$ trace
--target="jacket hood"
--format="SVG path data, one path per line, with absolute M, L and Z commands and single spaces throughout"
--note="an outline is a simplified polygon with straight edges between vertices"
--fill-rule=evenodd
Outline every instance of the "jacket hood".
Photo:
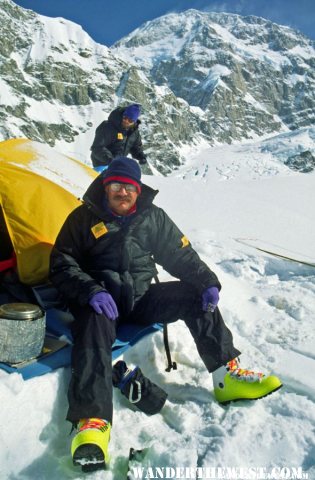
M 88 207 L 92 208 L 95 213 L 103 219 L 106 215 L 103 207 L 104 191 L 103 180 L 102 175 L 99 175 L 91 184 L 83 196 L 82 200 Z M 136 203 L 137 207 L 137 211 L 141 211 L 148 207 L 152 204 L 155 197 L 158 193 L 158 190 L 155 190 L 147 185 L 141 183 L 141 193 L 138 198 Z
M 117 130 L 121 130 L 121 125 L 123 114 L 125 110 L 126 107 L 119 107 L 117 108 L 111 112 L 108 118 L 108 122 L 109 122 L 114 125 L 114 126 Z M 134 127 L 130 128 L 132 129 L 130 130 L 138 128 L 139 124 L 140 126 L 141 121 L 138 119 L 135 123 Z

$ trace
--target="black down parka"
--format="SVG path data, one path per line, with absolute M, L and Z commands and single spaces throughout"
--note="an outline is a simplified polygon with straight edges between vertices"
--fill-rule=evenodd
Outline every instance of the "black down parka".
M 105 290 L 111 294 L 117 304 L 120 315 L 125 316 L 131 312 L 135 304 L 147 291 L 156 272 L 156 262 L 174 277 L 189 284 L 201 294 L 204 289 L 210 286 L 221 287 L 217 277 L 199 257 L 187 239 L 163 210 L 151 203 L 158 192 L 147 186 L 142 184 L 142 192 L 137 201 L 137 211 L 130 218 L 130 222 L 124 225 L 104 209 L 104 192 L 101 175 L 92 183 L 83 198 L 84 203 L 73 211 L 66 220 L 58 236 L 51 254 L 50 269 L 50 279 L 55 286 L 68 302 L 75 302 L 81 305 L 86 305 L 95 293 Z
M 103 121 L 96 129 L 95 136 L 91 149 L 91 159 L 94 167 L 107 165 L 111 162 L 113 158 L 120 156 L 127 156 L 130 152 L 133 157 L 141 162 L 146 160 L 146 157 L 144 153 L 139 129 L 140 121 L 138 119 L 134 126 L 127 130 L 122 130 L 122 119 L 125 108 L 123 107 L 119 107 L 112 111 L 107 120 Z

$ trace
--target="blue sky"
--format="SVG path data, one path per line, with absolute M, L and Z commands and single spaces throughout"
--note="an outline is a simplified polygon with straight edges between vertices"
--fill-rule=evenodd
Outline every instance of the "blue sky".
M 52 17 L 63 17 L 82 25 L 83 29 L 96 41 L 105 45 L 109 46 L 145 22 L 170 12 L 182 11 L 191 8 L 206 11 L 222 11 L 247 15 L 254 15 L 264 17 L 277 23 L 290 26 L 299 30 L 311 38 L 315 40 L 315 0 L 120 0 L 115 2 L 108 0 L 14 0 L 16 4 L 33 10 L 38 13 Z

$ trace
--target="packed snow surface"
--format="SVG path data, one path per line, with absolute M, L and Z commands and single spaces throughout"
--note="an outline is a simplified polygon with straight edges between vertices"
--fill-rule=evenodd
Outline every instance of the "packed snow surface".
M 170 347 L 179 369 L 166 374 L 162 332 L 145 338 L 123 356 L 129 366 L 139 365 L 145 374 L 168 392 L 168 400 L 160 413 L 151 417 L 130 408 L 118 390 L 114 392 L 114 407 L 115 413 L 110 445 L 111 462 L 108 470 L 85 474 L 73 466 L 70 457 L 70 424 L 65 421 L 67 406 L 66 392 L 70 374 L 69 368 L 61 369 L 44 376 L 24 381 L 19 374 L 8 374 L 0 370 L 1 425 L 0 432 L 0 478 L 14 480 L 125 479 L 129 448 L 148 448 L 144 461 L 145 467 L 241 467 L 246 468 L 301 467 L 310 479 L 315 479 L 315 356 L 314 352 L 315 268 L 307 264 L 290 261 L 259 251 L 259 247 L 312 264 L 315 260 L 315 174 L 295 173 L 284 166 L 279 153 L 285 148 L 294 148 L 294 140 L 284 137 L 263 149 L 261 143 L 204 149 L 193 155 L 187 151 L 187 163 L 170 177 L 146 176 L 143 181 L 159 190 L 155 203 L 164 208 L 190 240 L 201 257 L 217 274 L 223 286 L 219 304 L 225 320 L 233 333 L 235 345 L 242 351 L 241 366 L 279 375 L 284 385 L 281 390 L 259 401 L 244 401 L 221 407 L 215 400 L 212 391 L 212 380 L 199 357 L 189 332 L 181 320 L 169 327 Z M 39 156 L 43 165 L 53 157 L 38 145 Z M 87 176 L 75 179 L 75 193 L 80 182 L 82 193 L 87 186 Z M 71 177 L 64 163 L 59 182 Z M 170 279 L 169 275 L 161 270 L 160 281 Z

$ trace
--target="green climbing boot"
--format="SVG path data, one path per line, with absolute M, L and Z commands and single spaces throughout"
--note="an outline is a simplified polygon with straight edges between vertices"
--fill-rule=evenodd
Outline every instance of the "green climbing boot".
M 282 384 L 278 377 L 272 375 L 270 376 L 265 376 L 264 374 L 240 368 L 238 360 L 234 359 L 225 366 L 223 366 L 213 372 L 214 394 L 217 401 L 221 403 L 227 403 L 231 401 L 250 399 L 259 399 L 281 388 Z
M 77 427 L 78 431 L 72 441 L 71 450 L 74 465 L 78 465 L 81 466 L 83 471 L 91 471 L 103 468 L 109 463 L 108 446 L 110 438 L 110 431 L 111 427 L 109 423 L 102 419 L 96 418 L 80 419 Z

